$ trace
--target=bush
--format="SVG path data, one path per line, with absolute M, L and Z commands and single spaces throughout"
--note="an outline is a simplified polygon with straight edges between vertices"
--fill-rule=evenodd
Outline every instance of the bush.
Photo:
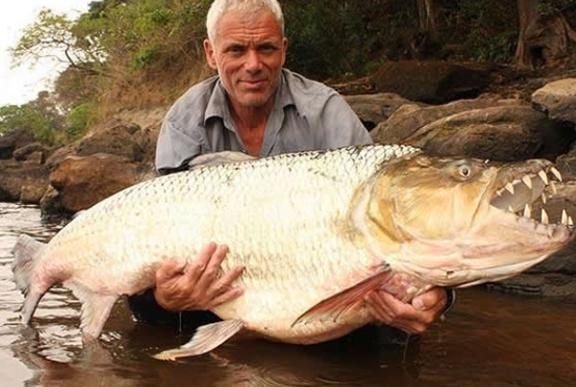
M 93 120 L 94 114 L 95 105 L 89 102 L 88 103 L 84 103 L 75 107 L 67 114 L 66 119 L 66 126 L 65 133 L 69 140 L 72 140 L 78 138 L 85 133 L 87 128 Z
M 13 129 L 18 128 L 29 130 L 37 140 L 48 145 L 52 145 L 56 143 L 59 117 L 55 114 L 43 111 L 36 106 L 34 102 L 21 105 L 8 105 L 0 107 L 0 134 L 4 134 Z

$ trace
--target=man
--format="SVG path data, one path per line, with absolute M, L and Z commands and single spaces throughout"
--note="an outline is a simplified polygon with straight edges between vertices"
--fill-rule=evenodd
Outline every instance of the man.
M 334 90 L 284 69 L 287 47 L 282 12 L 277 0 L 215 0 L 208 13 L 207 24 L 208 39 L 203 42 L 208 65 L 217 71 L 219 75 L 194 86 L 174 104 L 164 120 L 157 146 L 156 167 L 162 173 L 187 169 L 191 161 L 198 155 L 226 150 L 242 151 L 258 158 L 286 152 L 334 148 L 371 142 L 370 137 L 352 110 Z M 241 274 L 242 268 L 238 267 L 218 278 L 219 265 L 225 258 L 227 247 L 211 243 L 202 250 L 194 263 L 185 265 L 183 261 L 169 260 L 157 272 L 153 299 L 167 311 L 206 310 L 239 296 L 243 290 L 232 284 Z M 422 333 L 446 307 L 448 297 L 444 289 L 436 288 L 414 299 L 411 304 L 403 303 L 384 291 L 373 292 L 366 299 L 366 305 L 376 320 L 409 333 Z M 137 299 L 132 299 L 131 304 L 138 314 Z

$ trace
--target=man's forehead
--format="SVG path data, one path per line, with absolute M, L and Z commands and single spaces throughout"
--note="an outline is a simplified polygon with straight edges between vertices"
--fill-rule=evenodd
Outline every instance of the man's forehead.
M 222 42 L 235 41 L 251 40 L 255 38 L 259 40 L 269 40 L 282 39 L 283 36 L 280 24 L 272 12 L 268 10 L 264 9 L 254 13 L 241 12 L 233 10 L 226 12 L 221 18 L 218 23 L 217 28 L 216 41 L 221 40 Z

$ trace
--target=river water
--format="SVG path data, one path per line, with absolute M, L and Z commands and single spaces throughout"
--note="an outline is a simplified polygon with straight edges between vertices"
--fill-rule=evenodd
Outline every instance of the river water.
M 422 338 L 407 340 L 400 336 L 390 342 L 358 339 L 306 347 L 256 341 L 227 344 L 208 355 L 174 362 L 163 362 L 152 359 L 149 355 L 187 341 L 190 332 L 179 332 L 174 328 L 153 327 L 133 322 L 124 302 L 117 303 L 106 326 L 99 345 L 82 348 L 78 326 L 79 304 L 66 289 L 56 288 L 43 298 L 34 316 L 31 328 L 19 325 L 18 310 L 23 298 L 12 283 L 10 267 L 12 247 L 19 233 L 26 233 L 40 240 L 48 240 L 62 225 L 41 220 L 39 209 L 32 207 L 0 202 L 0 386 L 107 386 L 395 386 L 576 386 L 576 305 L 555 300 L 507 295 L 478 288 L 458 290 L 456 304 L 445 319 L 436 323 Z

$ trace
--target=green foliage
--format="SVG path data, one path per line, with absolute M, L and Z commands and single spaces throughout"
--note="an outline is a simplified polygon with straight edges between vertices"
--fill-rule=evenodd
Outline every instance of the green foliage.
M 79 105 L 70 110 L 66 117 L 66 123 L 65 132 L 68 139 L 76 139 L 85 133 L 89 125 L 93 120 L 95 115 L 94 112 L 96 108 L 95 104 L 88 102 Z
M 33 102 L 21 105 L 7 105 L 0 107 L 0 135 L 13 129 L 22 128 L 31 131 L 36 139 L 44 143 L 52 145 L 56 140 L 56 131 L 58 127 L 58 118 L 55 114 L 43 111 Z
M 472 59 L 482 61 L 508 62 L 512 60 L 517 39 L 517 13 L 515 2 L 504 2 L 497 0 L 486 0 L 482 1 L 472 0 L 463 0 L 456 2 L 447 3 L 444 9 L 446 24 L 443 36 L 451 42 L 462 45 L 466 59 Z
M 70 65 L 57 82 L 54 99 L 59 103 L 59 111 L 70 111 L 66 119 L 68 130 L 61 123 L 51 140 L 47 124 L 30 112 L 20 112 L 35 131 L 51 141 L 75 138 L 95 119 L 95 111 L 103 112 L 101 105 L 96 109 L 95 101 L 107 101 L 115 111 L 122 108 L 120 100 L 131 101 L 177 94 L 202 75 L 204 58 L 202 44 L 205 34 L 205 17 L 212 0 L 102 0 L 91 2 L 88 11 L 74 21 L 45 9 L 40 12 L 36 21 L 26 29 L 17 46 L 11 50 L 15 62 L 34 61 L 58 50 L 61 58 L 66 58 Z M 429 35 L 420 29 L 417 1 L 381 0 L 281 0 L 286 19 L 286 33 L 289 39 L 287 67 L 315 79 L 338 79 L 372 73 L 386 61 L 415 58 L 433 58 L 508 62 L 513 58 L 518 26 L 516 2 L 495 0 L 440 1 L 439 30 Z M 558 12 L 565 12 L 570 23 L 576 13 L 576 0 L 541 0 L 539 11 L 544 16 Z M 189 75 L 196 70 L 199 76 Z
M 405 3 L 400 4 L 389 0 L 367 0 L 360 2 L 354 2 L 343 0 L 320 0 L 312 2 L 295 0 L 283 2 L 286 21 L 286 34 L 289 39 L 288 67 L 294 70 L 316 78 L 339 77 L 347 73 L 358 75 L 364 73 L 366 64 L 372 61 L 376 63 L 383 60 L 378 56 L 384 48 L 397 47 L 397 41 L 405 39 L 406 34 L 401 31 L 413 28 L 415 7 Z
M 121 76 L 125 76 L 131 69 L 141 70 L 162 64 L 162 59 L 180 56 L 199 60 L 198 54 L 204 34 L 203 20 L 210 2 L 206 0 L 198 1 L 139 0 L 137 1 L 103 1 L 91 3 L 90 11 L 80 17 L 75 26 L 78 35 L 84 36 L 84 47 L 96 44 L 105 52 L 109 65 L 121 68 Z
M 538 4 L 538 10 L 539 14 L 543 16 L 547 16 L 552 15 L 556 13 L 561 12 L 572 9 L 576 9 L 576 0 L 541 0 Z

